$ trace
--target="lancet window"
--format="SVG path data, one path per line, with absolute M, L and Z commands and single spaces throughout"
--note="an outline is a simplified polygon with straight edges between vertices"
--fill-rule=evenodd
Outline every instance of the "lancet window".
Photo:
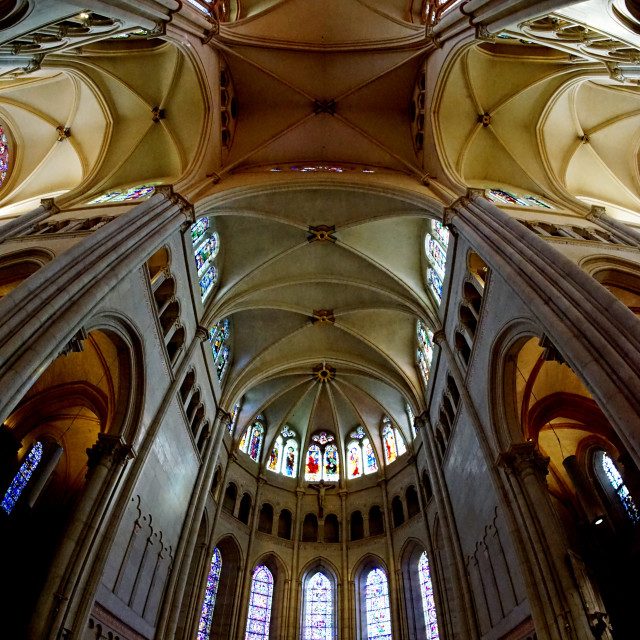
M 367 636 L 368 640 L 391 640 L 391 620 L 388 583 L 385 572 L 379 568 L 374 568 L 367 575 L 365 590 L 367 625 Z
M 230 354 L 229 348 L 230 338 L 230 326 L 229 319 L 227 318 L 216 323 L 209 331 L 209 340 L 211 344 L 213 357 L 217 375 L 219 381 L 221 382 L 228 367 Z
M 269 634 L 274 582 L 273 575 L 265 565 L 258 565 L 254 570 L 252 578 L 250 598 L 245 637 L 245 640 L 268 640 Z
M 446 256 L 449 240 L 449 232 L 440 221 L 433 220 L 431 224 L 431 228 L 425 237 L 425 251 L 429 265 L 426 276 L 428 285 L 439 303 L 442 298 L 442 280 L 443 282 L 446 266 Z
M 43 444 L 38 440 L 33 446 L 12 481 L 2 501 L 1 506 L 7 514 L 10 514 L 23 491 L 31 478 L 33 473 L 40 462 L 42 458 L 43 450 Z
M 621 476 L 612 459 L 606 453 L 602 452 L 601 464 L 605 475 L 615 493 L 621 502 L 627 515 L 634 525 L 640 523 L 640 512 L 635 502 Z
M 351 439 L 348 443 L 346 448 L 347 462 L 347 477 L 351 479 L 356 478 L 364 474 L 369 474 L 378 471 L 375 453 L 363 427 L 359 425 L 356 430 L 349 435 Z
M 409 421 L 414 438 L 417 437 L 418 432 L 415 421 L 415 415 L 411 406 L 407 402 L 406 408 Z
M 255 420 L 246 430 L 239 444 L 239 450 L 249 455 L 254 461 L 258 462 L 260 455 L 265 432 L 262 415 L 258 415 Z
M 386 464 L 391 464 L 400 456 L 406 452 L 406 445 L 403 437 L 399 430 L 394 426 L 389 418 L 385 417 L 383 420 L 382 431 L 382 438 Z
M 208 640 L 210 632 L 212 619 L 222 563 L 222 559 L 220 551 L 216 548 L 213 554 L 210 566 L 205 593 L 197 635 L 197 640 Z
M 333 612 L 334 606 L 333 589 L 331 581 L 322 571 L 317 571 L 307 582 L 304 596 L 305 598 L 303 640 L 332 640 L 334 636 Z
M 227 429 L 231 435 L 233 434 L 240 410 L 241 406 L 241 403 L 236 403 L 233 409 L 231 414 L 229 423 L 227 425 Z
M 219 250 L 220 242 L 219 236 L 212 228 L 208 217 L 203 217 L 198 220 L 191 227 L 191 235 L 194 251 L 195 263 L 200 285 L 201 299 L 204 301 L 207 296 L 213 291 L 218 278 L 218 274 L 214 262 Z
M 486 190 L 486 195 L 489 200 L 497 204 L 515 205 L 527 207 L 539 207 L 549 209 L 554 209 L 551 205 L 532 195 L 520 196 L 501 189 L 493 188 Z
M 298 463 L 299 447 L 295 431 L 286 426 L 276 438 L 267 464 L 267 468 L 275 473 L 279 473 L 288 477 L 295 478 L 297 474 Z
M 421 321 L 418 321 L 417 326 L 417 336 L 418 340 L 417 359 L 418 366 L 426 386 L 429 378 L 429 374 L 433 356 L 433 332 L 428 329 Z
M 333 435 L 323 431 L 313 435 L 311 439 L 312 441 L 308 448 L 305 463 L 305 480 L 315 482 L 322 480 L 333 482 L 339 480 L 339 462 L 338 449 L 335 443 L 335 439 Z
M 420 557 L 418 565 L 418 569 L 426 633 L 426 640 L 439 640 L 436 610 L 429 564 L 426 551 Z

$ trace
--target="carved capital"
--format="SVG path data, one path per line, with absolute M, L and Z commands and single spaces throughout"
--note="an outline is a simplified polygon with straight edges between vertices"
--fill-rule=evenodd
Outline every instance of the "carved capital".
M 164 195 L 167 200 L 178 206 L 187 219 L 191 224 L 195 223 L 195 210 L 192 204 L 181 195 L 174 191 L 173 185 L 159 185 L 154 188 L 154 193 L 158 193 Z
M 588 220 L 593 222 L 597 222 L 604 216 L 606 216 L 606 208 L 602 206 L 592 205 L 589 214 L 586 216 Z
M 453 224 L 453 219 L 459 214 L 453 207 L 448 207 L 444 209 L 442 222 L 444 226 L 449 227 Z
M 419 430 L 420 429 L 426 429 L 429 423 L 429 419 L 428 412 L 424 411 L 421 415 L 415 417 L 414 424 L 415 428 Z
M 202 326 L 198 326 L 195 333 L 195 337 L 198 339 L 203 342 L 207 341 L 209 337 L 209 334 L 207 328 Z
M 491 42 L 495 42 L 495 35 L 489 32 L 487 25 L 479 22 L 476 26 L 476 38 L 480 40 Z
M 73 352 L 82 352 L 84 349 L 83 342 L 87 339 L 88 335 L 85 328 L 81 327 L 63 348 L 59 354 L 67 356 Z
M 444 342 L 446 341 L 446 335 L 443 329 L 439 329 L 433 333 L 433 339 L 435 343 L 439 345 Z
M 231 415 L 223 409 L 219 406 L 216 412 L 216 420 L 225 425 L 231 423 Z
M 507 452 L 499 454 L 497 464 L 519 476 L 524 476 L 530 474 L 539 475 L 543 480 L 548 473 L 549 457 L 543 456 L 537 448 L 534 442 L 530 441 L 522 443 L 517 443 L 512 445 Z
M 118 465 L 125 465 L 128 460 L 136 456 L 132 446 L 125 443 L 121 436 L 99 433 L 98 440 L 92 447 L 87 449 L 88 463 L 89 469 L 94 468 L 101 464 L 107 467 Z
M 53 198 L 43 198 L 40 202 L 42 208 L 46 210 L 50 215 L 53 215 L 60 212 L 59 207 L 55 203 Z

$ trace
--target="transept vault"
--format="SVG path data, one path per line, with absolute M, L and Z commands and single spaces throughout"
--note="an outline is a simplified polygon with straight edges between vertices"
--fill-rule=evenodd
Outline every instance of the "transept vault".
M 628 639 L 637 636 L 636 576 L 640 566 L 640 6 L 633 0 L 9 0 L 0 4 L 0 485 L 6 637 L 51 640 L 534 640 Z

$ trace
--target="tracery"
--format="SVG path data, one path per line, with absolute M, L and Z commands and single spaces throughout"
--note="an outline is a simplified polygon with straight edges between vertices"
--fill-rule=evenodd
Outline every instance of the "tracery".
M 335 438 L 332 434 L 322 431 L 313 435 L 311 439 L 312 441 L 308 448 L 305 464 L 305 480 L 315 482 L 323 480 L 327 481 L 334 482 L 339 480 L 339 459 L 337 446 L 334 444 Z

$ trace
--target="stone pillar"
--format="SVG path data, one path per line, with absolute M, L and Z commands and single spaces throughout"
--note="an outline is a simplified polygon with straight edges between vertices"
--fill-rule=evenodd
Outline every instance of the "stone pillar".
M 627 244 L 636 247 L 640 247 L 640 232 L 630 227 L 624 223 L 613 218 L 608 215 L 604 207 L 593 205 L 587 219 L 598 224 L 601 227 L 611 233 L 615 240 L 623 244 Z
M 583 507 L 586 516 L 589 523 L 592 524 L 599 518 L 605 516 L 606 512 L 595 491 L 590 481 L 586 476 L 575 455 L 571 455 L 563 460 L 563 465 L 573 485 L 579 500 Z
M 289 598 L 290 606 L 288 620 L 288 631 L 285 637 L 290 640 L 294 640 L 297 625 L 296 621 L 301 588 L 301 584 L 298 577 L 300 536 L 301 522 L 301 510 L 302 500 L 305 494 L 305 490 L 302 486 L 300 477 L 298 486 L 296 490 L 296 507 L 294 517 L 294 524 L 292 533 L 293 537 L 293 560 L 291 570 L 291 578 Z
M 74 509 L 49 570 L 47 581 L 36 606 L 29 627 L 29 638 L 56 638 L 63 630 L 67 621 L 72 629 L 73 615 L 78 605 L 76 597 L 84 591 L 87 585 L 88 574 L 84 572 L 85 565 L 91 565 L 91 554 L 96 552 L 95 539 L 127 462 L 134 454 L 133 449 L 119 436 L 100 433 L 97 442 L 91 449 L 87 449 L 89 468 L 81 495 Z
M 340 535 L 341 549 L 341 579 L 340 583 L 342 603 L 341 604 L 342 610 L 340 619 L 341 637 L 345 640 L 351 640 L 352 626 L 352 622 L 349 616 L 350 611 L 349 606 L 349 589 L 348 560 L 348 544 L 347 501 L 348 491 L 342 487 L 338 492 L 340 498 L 341 508 L 341 531 Z
M 567 553 L 568 546 L 563 530 L 551 501 L 546 482 L 549 458 L 543 457 L 532 442 L 514 444 L 498 457 L 497 464 L 504 468 L 513 494 L 513 508 L 518 512 L 522 530 L 527 532 L 528 553 L 536 576 L 536 584 L 542 611 L 531 611 L 539 638 L 568 639 L 582 640 L 590 637 L 591 632 L 577 587 L 569 569 Z
M 35 209 L 7 222 L 0 227 L 0 243 L 12 238 L 26 234 L 38 223 L 59 212 L 60 210 L 55 204 L 53 198 L 46 198 L 41 200 L 40 206 Z

